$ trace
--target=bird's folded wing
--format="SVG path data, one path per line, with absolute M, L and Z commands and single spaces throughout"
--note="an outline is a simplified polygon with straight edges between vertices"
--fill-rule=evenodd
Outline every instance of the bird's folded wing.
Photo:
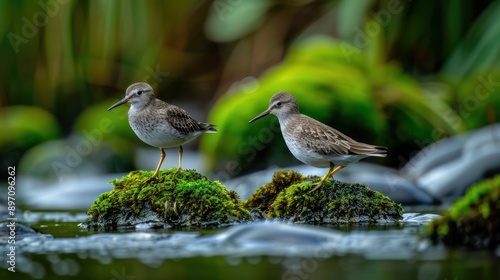
M 184 133 L 190 133 L 198 131 L 203 130 L 198 122 L 191 117 L 186 111 L 180 108 L 171 106 L 166 112 L 171 125 L 177 130 Z
M 350 145 L 349 140 L 353 140 L 328 126 L 328 129 L 312 126 L 302 126 L 300 133 L 300 138 L 305 139 L 306 148 L 317 153 L 324 155 L 329 155 L 334 154 L 341 155 L 345 155 L 349 154 Z

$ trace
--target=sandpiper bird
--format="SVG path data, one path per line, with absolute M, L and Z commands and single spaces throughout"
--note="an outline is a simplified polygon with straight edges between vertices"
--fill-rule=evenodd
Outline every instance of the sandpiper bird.
M 192 140 L 203 133 L 217 133 L 214 125 L 195 121 L 185 110 L 155 98 L 153 89 L 149 84 L 140 82 L 132 84 L 128 87 L 124 98 L 107 109 L 108 111 L 127 102 L 131 104 L 128 114 L 129 124 L 137 136 L 144 142 L 154 147 L 160 148 L 161 154 L 160 160 L 154 174 L 147 181 L 156 177 L 165 157 L 164 148 L 179 146 L 179 164 L 176 173 L 182 169 L 182 156 L 183 150 L 182 145 Z
M 386 157 L 387 147 L 376 146 L 358 142 L 347 136 L 337 130 L 322 123 L 314 119 L 300 113 L 296 99 L 290 94 L 285 92 L 281 92 L 274 95 L 270 100 L 268 109 L 249 121 L 249 123 L 253 122 L 269 114 L 273 114 L 278 118 L 283 137 L 289 150 L 299 160 L 306 164 L 316 167 L 324 168 L 329 166 L 329 170 L 314 189 L 310 191 L 312 192 L 321 187 L 325 180 L 339 171 L 349 164 L 369 156 L 382 157 Z

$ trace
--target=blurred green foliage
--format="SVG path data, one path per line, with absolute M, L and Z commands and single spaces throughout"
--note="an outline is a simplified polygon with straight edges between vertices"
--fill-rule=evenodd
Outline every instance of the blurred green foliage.
M 498 40 L 500 33 L 500 24 L 497 17 L 500 13 L 500 1 L 492 1 L 485 11 L 475 20 L 469 28 L 462 28 L 464 35 L 460 39 L 459 44 L 453 49 L 449 48 L 450 53 L 444 56 L 446 59 L 440 74 L 452 79 L 455 82 L 471 76 L 483 74 L 487 72 L 500 70 L 500 40 Z M 490 1 L 483 1 L 474 3 L 477 5 L 484 5 Z M 457 2 L 451 1 L 449 4 L 461 7 Z M 456 19 L 456 24 L 465 24 L 460 22 L 460 19 Z M 461 8 L 467 8 L 466 4 Z M 450 32 L 454 30 L 452 25 Z
M 285 90 L 297 95 L 304 113 L 317 117 L 362 141 L 389 145 L 394 155 L 406 158 L 415 148 L 415 141 L 424 138 L 425 145 L 449 133 L 479 127 L 495 120 L 498 96 L 500 57 L 499 22 L 500 1 L 463 1 L 333 0 L 311 1 L 245 0 L 185 1 L 95 1 L 42 0 L 38 1 L 0 1 L 0 46 L 3 55 L 0 70 L 0 106 L 27 105 L 41 108 L 51 113 L 57 121 L 61 136 L 78 133 L 99 124 L 106 115 L 86 110 L 96 104 L 121 97 L 126 87 L 133 82 L 146 81 L 153 85 L 159 98 L 175 103 L 178 99 L 188 100 L 208 110 L 219 99 L 217 108 L 241 91 L 250 91 L 258 85 L 259 96 L 252 94 L 235 103 L 242 118 L 237 120 L 234 114 L 216 112 L 212 118 L 223 128 L 231 121 L 235 127 L 243 125 L 252 114 L 262 110 L 273 93 Z M 234 127 L 220 132 L 216 139 L 207 139 L 205 150 L 213 146 L 217 152 L 207 151 L 213 166 L 222 164 L 241 143 L 240 139 L 259 131 L 269 119 L 256 124 L 241 136 L 234 134 L 242 132 Z M 106 138 L 117 151 L 121 150 L 119 142 L 122 136 L 127 146 L 135 140 L 118 126 L 127 123 L 123 120 Z M 489 96 L 472 109 L 469 103 L 478 85 L 484 85 L 480 77 L 490 78 Z M 16 143 L 25 141 L 7 136 L 10 162 L 17 162 L 26 149 L 18 149 Z M 317 34 L 336 39 L 341 51 L 331 52 L 329 40 L 315 41 L 314 46 L 303 43 Z M 270 152 L 280 156 L 288 153 L 281 142 Z M 236 90 L 233 84 L 253 81 Z M 324 106 L 311 97 L 325 99 Z M 21 125 L 8 130 L 23 130 Z M 271 163 L 253 162 L 255 166 Z M 41 138 L 30 145 L 46 141 Z M 16 123 L 26 122 L 22 116 Z M 251 103 L 261 107 L 245 106 Z
M 25 152 L 31 147 L 39 143 L 57 139 L 62 136 L 62 132 L 56 119 L 51 113 L 39 108 L 31 106 L 16 105 L 3 108 L 0 108 L 0 131 L 2 135 L 0 138 L 0 153 L 2 156 L 2 164 L 5 166 L 14 166 L 17 162 L 13 160 L 19 158 L 20 154 Z
M 95 142 L 104 142 L 111 143 L 116 150 L 121 154 L 127 154 L 132 152 L 130 147 L 142 143 L 132 130 L 128 122 L 127 117 L 128 106 L 122 106 L 110 111 L 106 111 L 113 102 L 112 100 L 108 100 L 96 104 L 89 107 L 82 112 L 75 122 L 72 129 L 73 133 L 82 136 L 95 139 Z
M 462 126 L 469 130 L 480 128 L 486 124 L 500 121 L 499 109 L 500 107 L 500 70 L 498 71 L 489 71 L 479 74 L 466 77 L 456 84 L 456 89 L 450 97 L 452 106 L 460 117 L 452 121 L 455 126 Z
M 0 102 L 3 106 L 11 104 L 29 104 L 44 108 L 54 113 L 67 131 L 82 110 L 92 104 L 122 94 L 125 88 L 133 82 L 146 81 L 157 87 L 163 88 L 176 79 L 177 83 L 173 89 L 184 86 L 183 94 L 195 88 L 185 81 L 185 71 L 190 71 L 191 78 L 196 79 L 197 73 L 191 70 L 211 52 L 199 56 L 193 47 L 210 49 L 213 44 L 205 40 L 198 40 L 198 35 L 202 30 L 205 15 L 210 3 L 201 4 L 196 1 L 149 1 L 145 2 L 129 1 L 58 1 L 2 1 L 0 28 L 1 41 L 0 46 L 5 54 L 3 58 L 3 67 L 0 67 L 0 89 L 3 94 Z M 173 77 L 166 80 L 167 73 Z

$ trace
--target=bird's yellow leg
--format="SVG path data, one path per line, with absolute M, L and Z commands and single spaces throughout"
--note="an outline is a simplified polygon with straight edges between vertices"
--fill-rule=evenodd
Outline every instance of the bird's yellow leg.
M 333 163 L 330 163 L 330 167 L 329 170 L 323 177 L 316 187 L 309 192 L 310 193 L 315 191 L 321 187 L 324 182 L 329 176 L 329 175 L 332 171 L 334 168 L 334 167 Z
M 161 153 L 160 160 L 154 173 L 151 177 L 144 181 L 143 184 L 148 182 L 154 179 L 157 175 L 164 160 L 166 155 L 163 149 L 164 148 L 160 148 Z
M 329 178 L 330 176 L 333 180 L 333 175 L 335 174 L 344 168 L 346 166 L 339 166 L 333 170 L 329 175 Z
M 177 173 L 182 170 L 182 159 L 183 149 L 181 145 L 179 147 L 179 162 L 177 170 L 174 172 Z

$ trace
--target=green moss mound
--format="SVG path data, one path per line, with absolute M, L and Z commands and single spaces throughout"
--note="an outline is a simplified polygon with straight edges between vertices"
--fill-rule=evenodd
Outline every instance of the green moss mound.
M 386 196 L 376 191 L 371 190 L 362 184 L 353 184 L 327 180 L 322 187 L 314 192 L 309 192 L 317 185 L 318 180 L 313 181 L 311 177 L 306 177 L 294 171 L 278 171 L 273 176 L 273 181 L 262 186 L 245 202 L 245 206 L 254 211 L 263 211 L 268 217 L 280 218 L 299 223 L 310 223 L 329 224 L 366 222 L 370 223 L 385 222 L 396 222 L 402 218 L 403 208 Z
M 434 221 L 427 228 L 430 233 L 430 238 L 435 242 L 442 241 L 444 244 L 452 246 L 463 246 L 475 248 L 496 248 L 500 243 L 500 174 L 492 179 L 483 181 L 471 187 L 464 197 L 456 201 L 450 209 L 444 213 L 442 218 Z
M 253 209 L 257 209 L 264 212 L 268 212 L 272 203 L 276 198 L 281 191 L 285 190 L 288 186 L 302 182 L 305 179 L 302 175 L 294 171 L 284 171 L 274 172 L 272 181 L 264 185 L 258 189 L 256 191 L 245 203 L 245 207 Z
M 156 179 L 146 183 L 142 183 L 152 175 L 153 171 L 134 171 L 122 178 L 113 180 L 114 189 L 99 196 L 87 212 L 91 216 L 88 221 L 89 226 L 113 227 L 128 226 L 146 222 L 158 222 L 174 228 L 185 227 L 216 227 L 228 224 L 250 220 L 250 215 L 234 192 L 228 192 L 225 187 L 217 181 L 211 181 L 201 174 L 194 170 L 185 170 L 175 173 L 175 168 L 168 170 L 161 170 Z

